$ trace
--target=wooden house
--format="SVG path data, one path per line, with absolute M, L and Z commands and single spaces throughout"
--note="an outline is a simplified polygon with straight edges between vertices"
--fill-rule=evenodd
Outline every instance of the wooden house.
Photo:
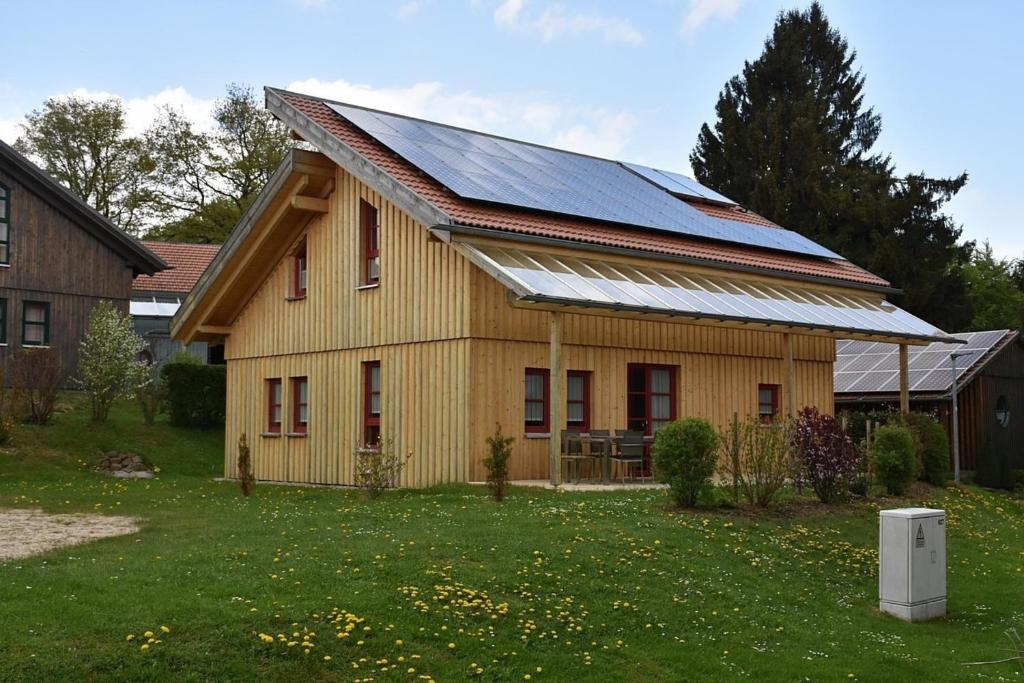
M 915 410 L 934 414 L 944 425 L 950 438 L 952 467 L 952 429 L 953 353 L 957 354 L 958 437 L 961 468 L 976 475 L 980 483 L 999 486 L 1009 485 L 1012 470 L 1024 470 L 1024 421 L 1021 417 L 1024 406 L 1024 342 L 1017 331 L 996 330 L 954 334 L 964 344 L 934 343 L 909 351 L 909 399 Z M 856 341 L 838 342 L 834 377 L 836 409 L 850 411 L 896 410 L 898 404 L 898 348 L 891 344 Z
M 886 302 L 888 283 L 805 238 L 774 224 L 679 174 L 577 154 L 269 88 L 266 107 L 315 151 L 295 150 L 288 155 L 175 316 L 171 332 L 181 340 L 224 341 L 228 378 L 225 475 L 234 476 L 237 439 L 248 435 L 258 480 L 352 484 L 355 449 L 383 437 L 400 453 L 414 453 L 403 475 L 403 486 L 484 479 L 485 438 L 498 426 L 515 438 L 511 477 L 560 479 L 560 432 L 630 428 L 650 435 L 669 420 L 694 414 L 722 424 L 734 415 L 792 413 L 803 404 L 833 411 L 832 369 L 837 336 L 916 345 L 947 338 L 943 332 Z
M 52 347 L 58 349 L 65 373 L 69 378 L 76 373 L 79 343 L 84 334 L 91 309 L 102 300 L 108 300 L 127 315 L 133 278 L 137 275 L 157 273 L 165 265 L 156 255 L 72 194 L 14 149 L 0 141 L 0 358 L 6 358 L 24 347 Z
M 179 352 L 187 353 L 203 363 L 223 363 L 223 346 L 202 341 L 195 341 L 186 345 L 172 339 L 170 335 L 170 321 L 199 278 L 219 251 L 220 244 L 195 244 L 149 241 L 143 241 L 143 245 L 166 263 L 168 268 L 152 275 L 140 274 L 135 277 L 132 285 L 130 311 L 136 332 L 143 338 L 147 346 L 145 353 L 149 361 L 159 365 Z

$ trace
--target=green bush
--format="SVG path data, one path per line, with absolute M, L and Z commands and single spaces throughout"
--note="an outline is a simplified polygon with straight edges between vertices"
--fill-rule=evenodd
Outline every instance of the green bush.
M 949 472 L 949 458 L 950 446 L 945 429 L 937 419 L 925 413 L 912 412 L 903 417 L 903 422 L 911 431 L 914 437 L 915 453 L 917 464 L 917 478 L 937 486 L 945 485 Z
M 177 426 L 202 428 L 224 426 L 226 395 L 226 366 L 174 362 L 163 364 L 161 372 L 166 393 L 166 399 L 171 423 Z
M 911 431 L 906 427 L 895 425 L 887 425 L 879 428 L 874 434 L 870 451 L 877 480 L 884 485 L 889 493 L 895 495 L 902 495 L 914 477 L 915 468 L 914 441 Z
M 679 505 L 689 507 L 696 505 L 698 498 L 708 489 L 716 465 L 719 437 L 715 429 L 707 420 L 696 418 L 686 418 L 671 423 L 662 427 L 657 433 L 652 450 L 656 479 L 669 485 L 674 499 Z

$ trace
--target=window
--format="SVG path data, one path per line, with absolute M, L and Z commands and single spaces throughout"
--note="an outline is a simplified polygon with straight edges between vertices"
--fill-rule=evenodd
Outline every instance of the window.
M 543 369 L 527 368 L 525 372 L 525 420 L 524 424 L 526 432 L 537 433 L 545 433 L 550 431 L 549 424 L 549 370 Z
M 368 446 L 376 446 L 380 440 L 381 390 L 380 361 L 372 361 L 364 363 L 364 444 Z
M 304 238 L 293 258 L 293 269 L 292 296 L 295 298 L 302 298 L 306 297 L 307 291 L 307 252 L 306 241 Z
M 7 187 L 0 183 L 0 264 L 10 264 L 9 231 L 10 205 L 10 193 Z
M 280 433 L 282 421 L 282 384 L 280 378 L 267 380 L 267 401 L 268 413 L 267 432 L 272 433 Z
M 995 414 L 997 423 L 1000 427 L 1004 428 L 1008 427 L 1010 419 L 1010 412 L 1008 400 L 1005 395 L 1000 395 L 996 401 Z
M 758 416 L 761 421 L 765 423 L 773 422 L 779 411 L 779 385 L 767 384 L 758 384 Z
M 25 301 L 23 307 L 22 346 L 48 346 L 50 341 L 50 304 L 46 302 L 37 302 Z
M 380 228 L 378 222 L 378 212 L 376 208 L 364 200 L 360 202 L 360 229 L 363 259 L 362 268 L 362 285 L 369 285 L 379 283 L 380 270 L 379 247 Z
M 7 298 L 0 298 L 0 344 L 6 345 L 7 341 Z
M 583 371 L 568 371 L 567 376 L 567 428 L 572 431 L 587 432 L 590 427 L 590 373 Z
M 291 377 L 292 393 L 291 397 L 292 407 L 292 424 L 291 429 L 292 433 L 303 434 L 307 433 L 308 421 L 308 377 Z

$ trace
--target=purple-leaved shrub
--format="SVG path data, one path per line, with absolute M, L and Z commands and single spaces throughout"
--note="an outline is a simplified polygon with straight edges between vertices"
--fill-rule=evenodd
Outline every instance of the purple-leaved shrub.
M 792 425 L 790 438 L 792 452 L 797 461 L 795 485 L 799 488 L 810 487 L 822 503 L 831 503 L 845 496 L 858 475 L 860 467 L 860 457 L 857 450 L 835 416 L 820 413 L 814 407 L 805 407 L 797 415 Z

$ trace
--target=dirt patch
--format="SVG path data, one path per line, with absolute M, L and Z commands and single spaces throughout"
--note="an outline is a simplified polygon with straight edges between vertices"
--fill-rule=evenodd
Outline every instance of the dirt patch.
M 38 510 L 22 509 L 0 510 L 0 563 L 14 559 L 27 557 L 61 547 L 81 544 L 102 538 L 130 534 L 139 531 L 138 521 L 134 518 L 91 514 L 48 514 Z

